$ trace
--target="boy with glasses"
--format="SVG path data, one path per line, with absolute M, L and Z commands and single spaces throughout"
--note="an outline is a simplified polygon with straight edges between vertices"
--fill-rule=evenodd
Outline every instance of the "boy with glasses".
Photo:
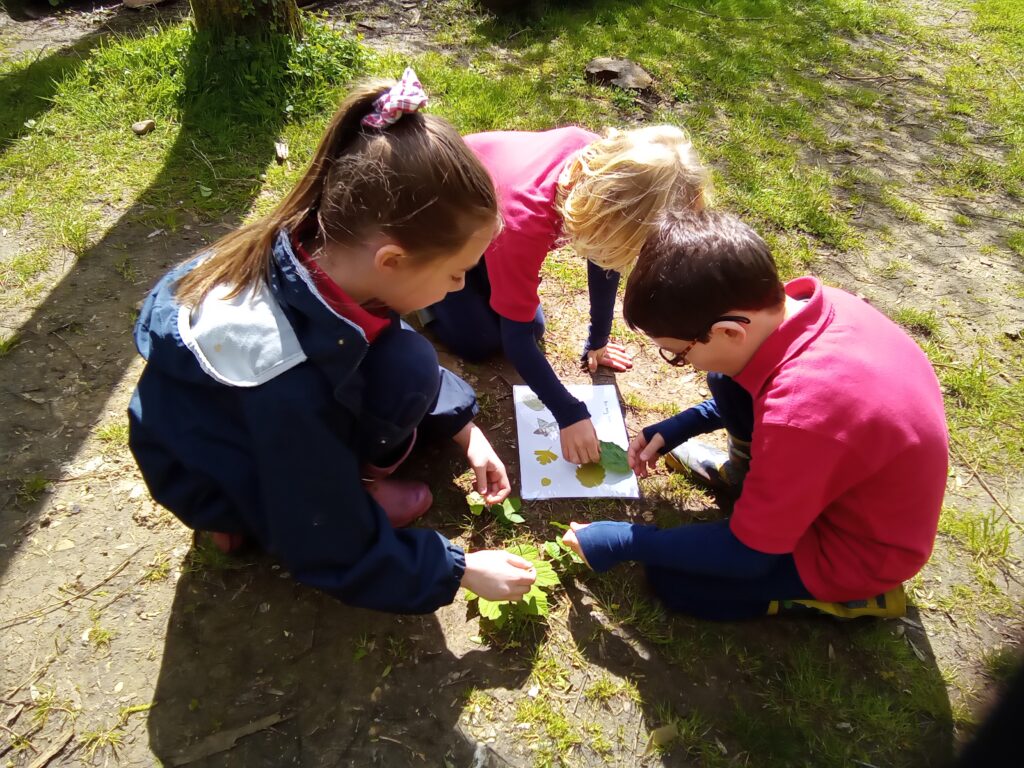
M 645 430 L 630 445 L 630 465 L 642 477 L 665 452 L 721 484 L 742 485 L 731 519 L 670 529 L 611 522 L 571 526 L 564 539 L 598 572 L 629 559 L 644 563 L 652 590 L 672 609 L 711 619 L 749 618 L 790 608 L 821 611 L 842 617 L 903 615 L 906 603 L 901 583 L 919 572 L 931 553 L 947 477 L 948 441 L 941 391 L 927 357 L 900 328 L 862 300 L 806 276 L 782 285 L 765 241 L 734 217 L 714 212 L 670 216 L 647 242 L 627 285 L 623 311 L 628 324 L 650 336 L 667 362 L 708 371 L 712 399 Z M 688 438 L 723 427 L 730 433 L 730 461 L 716 463 Z

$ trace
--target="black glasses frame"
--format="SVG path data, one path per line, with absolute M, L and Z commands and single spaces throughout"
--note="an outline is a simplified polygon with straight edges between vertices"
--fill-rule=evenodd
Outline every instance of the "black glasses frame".
M 659 356 L 667 363 L 675 367 L 681 367 L 687 365 L 686 357 L 696 344 L 699 343 L 699 339 L 705 337 L 716 323 L 724 321 L 729 321 L 741 323 L 748 326 L 751 322 L 750 318 L 738 315 L 723 315 L 712 321 L 707 327 L 706 331 L 698 335 L 696 339 L 690 342 L 685 349 L 678 353 L 672 353 L 660 347 L 658 349 Z

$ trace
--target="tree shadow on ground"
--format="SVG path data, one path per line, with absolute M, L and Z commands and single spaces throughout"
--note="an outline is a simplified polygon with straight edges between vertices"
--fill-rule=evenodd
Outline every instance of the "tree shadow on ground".
M 230 70 L 223 67 L 223 53 L 191 35 L 181 61 L 183 84 L 179 116 L 181 128 L 159 174 L 99 241 L 82 254 L 17 331 L 18 343 L 0 359 L 0 433 L 5 437 L 0 453 L 7 457 L 0 493 L 0 540 L 8 546 L 0 550 L 0 578 L 46 502 L 45 494 L 25 492 L 26 477 L 57 481 L 95 427 L 109 398 L 137 355 L 131 334 L 138 302 L 166 269 L 197 251 L 238 223 L 260 190 L 259 176 L 273 156 L 273 143 L 285 119 L 284 94 L 267 85 L 282 82 L 287 63 L 283 48 L 270 52 L 258 46 L 236 48 Z M 230 205 L 219 221 L 203 222 L 182 215 L 183 197 L 196 197 L 202 184 L 230 189 Z M 90 509 L 88 497 L 81 502 L 82 513 L 103 515 L 103 508 Z M 103 470 L 92 473 L 94 482 L 104 483 Z M 139 140 L 128 131 L 126 141 Z
M 505 763 L 460 727 L 459 720 L 469 691 L 476 687 L 517 689 L 529 673 L 529 664 L 518 665 L 502 653 L 449 647 L 445 637 L 468 635 L 450 630 L 453 623 L 461 624 L 458 604 L 427 616 L 395 616 L 348 607 L 297 583 L 263 558 L 251 566 L 228 570 L 202 569 L 185 573 L 179 581 L 166 632 L 162 664 L 148 723 L 152 752 L 167 766 L 334 766 L 472 765 L 484 768 Z M 198 563 L 195 549 L 186 563 Z
M 844 623 L 821 617 L 787 616 L 740 622 L 707 622 L 678 615 L 649 620 L 655 601 L 648 593 L 639 567 L 618 574 L 610 592 L 608 580 L 588 580 L 570 589 L 570 630 L 587 661 L 635 684 L 648 731 L 675 725 L 678 735 L 664 747 L 664 766 L 718 765 L 745 758 L 759 767 L 801 764 L 814 754 L 822 764 L 915 766 L 945 764 L 952 754 L 953 723 L 944 684 L 927 636 L 911 608 L 909 624 L 862 619 Z M 914 643 L 914 656 L 906 649 L 904 638 Z
M 140 13 L 121 5 L 99 27 L 87 32 L 78 39 L 51 52 L 41 48 L 29 65 L 0 75 L 0 104 L 4 105 L 0 113 L 0 153 L 6 151 L 8 145 L 30 129 L 25 126 L 26 121 L 36 120 L 51 108 L 59 83 L 69 78 L 86 63 L 97 46 L 115 34 L 130 34 L 153 23 L 154 19 L 177 19 L 186 12 L 185 8 L 162 9 L 151 13 Z

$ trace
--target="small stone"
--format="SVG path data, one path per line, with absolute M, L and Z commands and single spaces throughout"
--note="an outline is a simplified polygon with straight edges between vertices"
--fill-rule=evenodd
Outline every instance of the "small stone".
M 147 119 L 132 124 L 131 129 L 136 135 L 141 136 L 148 134 L 155 129 L 155 121 L 151 119 Z
M 1003 329 L 1003 333 L 1009 340 L 1016 341 L 1020 341 L 1024 336 L 1024 328 L 1020 327 L 1008 327 Z
M 637 64 L 627 59 L 616 59 L 604 57 L 600 57 L 591 60 L 586 66 L 585 73 L 587 79 L 605 85 L 613 85 L 626 89 L 641 91 L 649 89 L 653 84 L 653 78 Z

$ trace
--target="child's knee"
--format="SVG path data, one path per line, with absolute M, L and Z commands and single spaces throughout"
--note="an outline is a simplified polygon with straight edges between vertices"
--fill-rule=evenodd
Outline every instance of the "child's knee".
M 430 342 L 418 333 L 409 329 L 399 328 L 384 335 L 373 344 L 364 364 L 364 370 L 367 374 L 368 383 L 372 387 L 375 379 L 381 376 L 393 381 L 397 379 L 403 382 L 405 390 L 418 392 L 432 398 L 440 385 L 439 363 L 436 352 Z

